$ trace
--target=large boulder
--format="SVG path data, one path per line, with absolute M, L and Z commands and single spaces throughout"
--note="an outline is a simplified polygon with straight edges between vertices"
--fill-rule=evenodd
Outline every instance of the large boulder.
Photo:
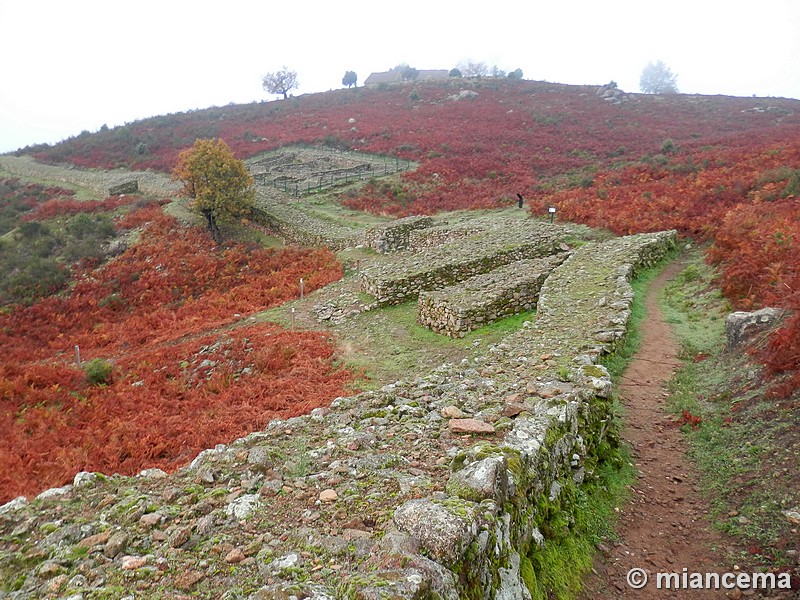
M 749 312 L 739 311 L 728 314 L 725 324 L 728 350 L 736 349 L 744 345 L 755 336 L 773 328 L 784 315 L 784 311 L 776 308 L 764 308 L 757 311 Z

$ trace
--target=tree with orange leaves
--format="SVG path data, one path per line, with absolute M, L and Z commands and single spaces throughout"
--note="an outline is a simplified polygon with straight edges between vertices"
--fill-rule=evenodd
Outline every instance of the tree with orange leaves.
M 197 139 L 193 147 L 180 152 L 178 163 L 173 171 L 173 178 L 182 181 L 184 185 L 183 194 L 192 199 L 191 207 L 206 219 L 208 229 L 215 243 L 219 244 L 223 241 L 217 222 L 247 215 L 254 204 L 255 196 L 254 181 L 241 160 L 236 159 L 227 144 L 222 139 Z

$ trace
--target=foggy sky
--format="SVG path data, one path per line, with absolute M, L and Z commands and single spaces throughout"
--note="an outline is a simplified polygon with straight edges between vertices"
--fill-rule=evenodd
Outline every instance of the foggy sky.
M 758 3 L 735 0 L 612 0 L 534 1 L 502 0 L 486 3 L 407 0 L 401 4 L 351 0 L 287 2 L 152 0 L 0 0 L 2 79 L 0 86 L 0 153 L 40 142 L 54 143 L 85 130 L 95 131 L 105 124 L 111 127 L 154 115 L 275 98 L 260 87 L 263 75 L 285 66 L 297 72 L 300 86 L 295 95 L 339 88 L 346 69 L 356 71 L 360 86 L 370 73 L 406 63 L 419 69 L 449 69 L 468 59 L 506 70 L 522 69 L 524 78 L 574 84 L 604 84 L 614 79 L 624 91 L 637 92 L 642 68 L 650 61 L 663 60 L 677 76 L 678 88 L 685 93 L 800 97 L 800 3 L 796 0 L 762 0 Z

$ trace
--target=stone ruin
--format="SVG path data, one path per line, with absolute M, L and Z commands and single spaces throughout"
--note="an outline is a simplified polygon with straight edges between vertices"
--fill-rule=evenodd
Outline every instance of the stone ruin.
M 616 349 L 626 333 L 633 293 L 629 282 L 637 270 L 652 265 L 674 245 L 675 232 L 636 235 L 579 245 L 568 253 L 559 250 L 563 233 L 556 229 L 530 242 L 540 256 L 532 259 L 524 250 L 516 260 L 545 260 L 527 266 L 549 272 L 538 292 L 536 317 L 479 356 L 457 365 L 443 365 L 426 375 L 333 401 L 330 407 L 288 420 L 274 420 L 263 430 L 206 451 L 171 476 L 155 468 L 132 477 L 79 472 L 72 484 L 44 492 L 33 499 L 18 498 L 0 508 L 0 575 L 14 574 L 10 600 L 51 596 L 125 598 L 131 594 L 266 599 L 307 598 L 408 599 L 530 598 L 538 553 L 557 540 L 576 518 L 578 491 L 612 455 L 618 441 L 611 410 L 612 381 L 599 360 Z M 387 298 L 408 297 L 403 288 L 427 291 L 405 280 L 425 281 L 420 269 L 407 262 Z M 443 282 L 449 273 L 475 274 L 461 253 L 448 263 L 443 258 L 427 261 Z M 477 262 L 503 256 L 500 246 L 491 247 Z

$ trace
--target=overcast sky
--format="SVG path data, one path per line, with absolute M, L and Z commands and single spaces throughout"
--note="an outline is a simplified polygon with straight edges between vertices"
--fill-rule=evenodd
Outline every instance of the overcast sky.
M 676 75 L 681 93 L 800 97 L 800 0 L 494 0 L 489 2 L 426 0 L 380 1 L 336 0 L 0 0 L 0 153 L 40 142 L 54 143 L 85 130 L 93 131 L 156 115 L 207 107 L 277 98 L 262 91 L 262 76 L 286 66 L 298 73 L 300 94 L 339 88 L 346 69 L 356 71 L 360 85 L 372 71 L 383 71 L 403 62 L 419 69 L 449 69 L 466 60 L 495 65 L 507 72 L 521 67 L 524 78 L 574 84 L 602 84 L 614 79 L 624 91 L 637 92 L 641 70 L 650 61 L 663 60 Z

